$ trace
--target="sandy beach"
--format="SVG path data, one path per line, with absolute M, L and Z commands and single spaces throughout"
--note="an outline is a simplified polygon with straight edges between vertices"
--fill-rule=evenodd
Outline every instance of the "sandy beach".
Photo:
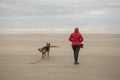
M 73 52 L 71 47 L 71 43 L 68 40 L 69 35 L 67 34 L 0 34 L 0 80 L 120 80 L 120 34 L 83 34 L 84 38 L 84 48 L 80 49 L 79 58 L 79 65 L 74 65 Z M 46 45 L 46 42 L 50 42 L 52 46 L 59 46 L 59 48 L 51 48 L 50 54 L 50 58 L 45 57 L 45 59 L 41 60 L 41 54 L 37 49 L 42 47 Z M 31 63 L 35 63 L 36 64 L 31 64 Z

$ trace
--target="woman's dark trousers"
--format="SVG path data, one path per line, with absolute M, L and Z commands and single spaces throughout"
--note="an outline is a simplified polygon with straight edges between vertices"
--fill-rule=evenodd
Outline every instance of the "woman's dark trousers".
M 74 54 L 74 58 L 76 64 L 78 61 L 79 52 L 80 48 L 80 45 L 72 45 L 72 47 Z

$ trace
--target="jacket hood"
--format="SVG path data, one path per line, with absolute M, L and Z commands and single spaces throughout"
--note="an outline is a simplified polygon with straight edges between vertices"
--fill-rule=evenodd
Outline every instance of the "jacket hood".
M 75 28 L 74 33 L 79 33 L 79 29 L 77 28 Z

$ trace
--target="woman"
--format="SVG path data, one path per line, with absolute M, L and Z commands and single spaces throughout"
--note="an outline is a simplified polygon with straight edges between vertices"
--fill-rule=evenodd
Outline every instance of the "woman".
M 75 28 L 74 32 L 70 35 L 69 40 L 70 41 L 72 42 L 72 48 L 74 52 L 74 60 L 75 60 L 74 64 L 79 64 L 78 59 L 79 52 L 80 48 L 80 45 L 83 40 L 83 38 L 81 34 L 82 33 L 80 33 L 78 28 Z

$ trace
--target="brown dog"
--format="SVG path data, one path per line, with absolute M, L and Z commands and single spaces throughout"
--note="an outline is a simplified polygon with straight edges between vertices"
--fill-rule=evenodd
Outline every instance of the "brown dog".
M 43 59 L 46 55 L 46 53 L 49 58 L 50 47 L 50 43 L 46 43 L 46 46 L 42 47 L 43 48 L 38 48 L 38 50 L 42 53 L 42 57 Z

